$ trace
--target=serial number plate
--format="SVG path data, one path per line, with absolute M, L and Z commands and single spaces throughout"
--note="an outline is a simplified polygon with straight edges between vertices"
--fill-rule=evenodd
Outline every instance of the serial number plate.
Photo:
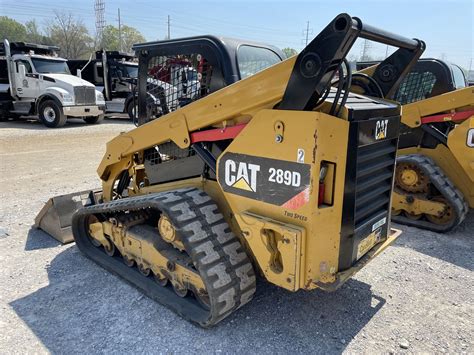
M 364 255 L 376 244 L 377 244 L 380 239 L 381 231 L 381 229 L 378 229 L 370 234 L 365 238 L 361 241 L 359 243 L 357 251 L 357 260 L 358 260 Z

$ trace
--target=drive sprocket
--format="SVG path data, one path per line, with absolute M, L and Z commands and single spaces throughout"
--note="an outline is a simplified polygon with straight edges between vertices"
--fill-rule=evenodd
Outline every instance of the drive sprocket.
M 424 193 L 428 192 L 430 179 L 429 178 L 420 167 L 420 166 L 412 162 L 407 162 L 405 163 L 398 163 L 396 167 L 395 178 L 395 183 L 397 187 L 407 192 L 416 193 Z

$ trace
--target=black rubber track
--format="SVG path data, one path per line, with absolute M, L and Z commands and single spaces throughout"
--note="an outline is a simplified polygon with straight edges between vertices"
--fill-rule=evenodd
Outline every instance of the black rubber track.
M 233 234 L 216 205 L 206 193 L 196 188 L 188 188 L 136 197 L 126 198 L 82 208 L 73 215 L 72 226 L 75 241 L 79 249 L 89 258 L 107 270 L 121 277 L 139 289 L 146 295 L 171 309 L 183 317 L 204 327 L 212 326 L 252 299 L 256 286 L 256 280 L 253 267 L 238 238 Z M 88 235 L 87 216 L 92 214 L 108 218 L 127 211 L 138 211 L 151 208 L 163 212 L 170 218 L 195 266 L 202 278 L 209 295 L 211 305 L 210 310 L 203 309 L 193 297 L 179 298 L 170 287 L 162 287 L 155 282 L 152 277 L 146 277 L 139 273 L 137 269 L 127 267 L 120 256 L 111 257 L 106 255 L 103 249 L 93 246 Z
M 398 223 L 417 227 L 433 231 L 442 233 L 450 231 L 458 225 L 463 222 L 469 210 L 467 202 L 462 194 L 454 185 L 451 181 L 436 164 L 432 159 L 423 155 L 414 154 L 397 157 L 397 164 L 403 163 L 416 164 L 429 178 L 431 183 L 450 204 L 453 210 L 455 217 L 451 223 L 443 225 L 436 224 L 424 219 L 417 220 L 413 220 L 402 215 L 392 216 L 392 220 Z M 409 193 L 399 189 L 400 192 L 407 194 Z

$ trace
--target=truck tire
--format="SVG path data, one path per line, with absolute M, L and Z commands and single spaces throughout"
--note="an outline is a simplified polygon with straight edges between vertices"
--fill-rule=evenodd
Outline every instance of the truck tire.
M 53 128 L 61 127 L 65 125 L 67 118 L 64 114 L 62 109 L 55 101 L 51 100 L 46 100 L 39 105 L 39 117 L 41 121 L 46 127 Z
M 127 108 L 127 112 L 130 119 L 130 120 L 134 121 L 134 110 L 135 112 L 138 108 L 138 104 L 134 105 L 134 101 L 132 100 L 128 103 Z
M 85 117 L 84 120 L 87 124 L 95 124 L 99 123 L 104 119 L 104 115 L 102 114 L 98 116 L 93 116 Z

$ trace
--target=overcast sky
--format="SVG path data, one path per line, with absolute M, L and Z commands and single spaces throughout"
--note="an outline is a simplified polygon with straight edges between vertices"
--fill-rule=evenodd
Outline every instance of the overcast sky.
M 273 44 L 280 47 L 291 47 L 299 50 L 304 47 L 304 31 L 308 20 L 310 31 L 314 37 L 336 14 L 343 12 L 359 17 L 366 23 L 410 37 L 422 38 L 428 45 L 424 57 L 442 57 L 469 69 L 470 65 L 474 68 L 473 58 L 474 38 L 474 0 L 397 0 L 373 0 L 281 1 L 247 0 L 196 1 L 105 0 L 106 7 L 105 16 L 107 24 L 117 25 L 117 9 L 120 8 L 122 23 L 135 27 L 143 33 L 147 40 L 163 39 L 167 30 L 167 15 L 171 18 L 171 38 L 203 34 L 212 34 L 250 39 Z M 73 13 L 82 18 L 91 33 L 95 33 L 94 0 L 70 0 L 66 1 L 44 0 L 0 0 L 0 15 L 5 15 L 24 22 L 34 18 L 40 25 L 44 24 L 54 16 L 53 11 L 58 10 Z M 374 56 L 385 56 L 386 46 L 373 45 L 371 51 Z M 360 54 L 361 47 L 359 43 L 353 50 L 356 55 Z

